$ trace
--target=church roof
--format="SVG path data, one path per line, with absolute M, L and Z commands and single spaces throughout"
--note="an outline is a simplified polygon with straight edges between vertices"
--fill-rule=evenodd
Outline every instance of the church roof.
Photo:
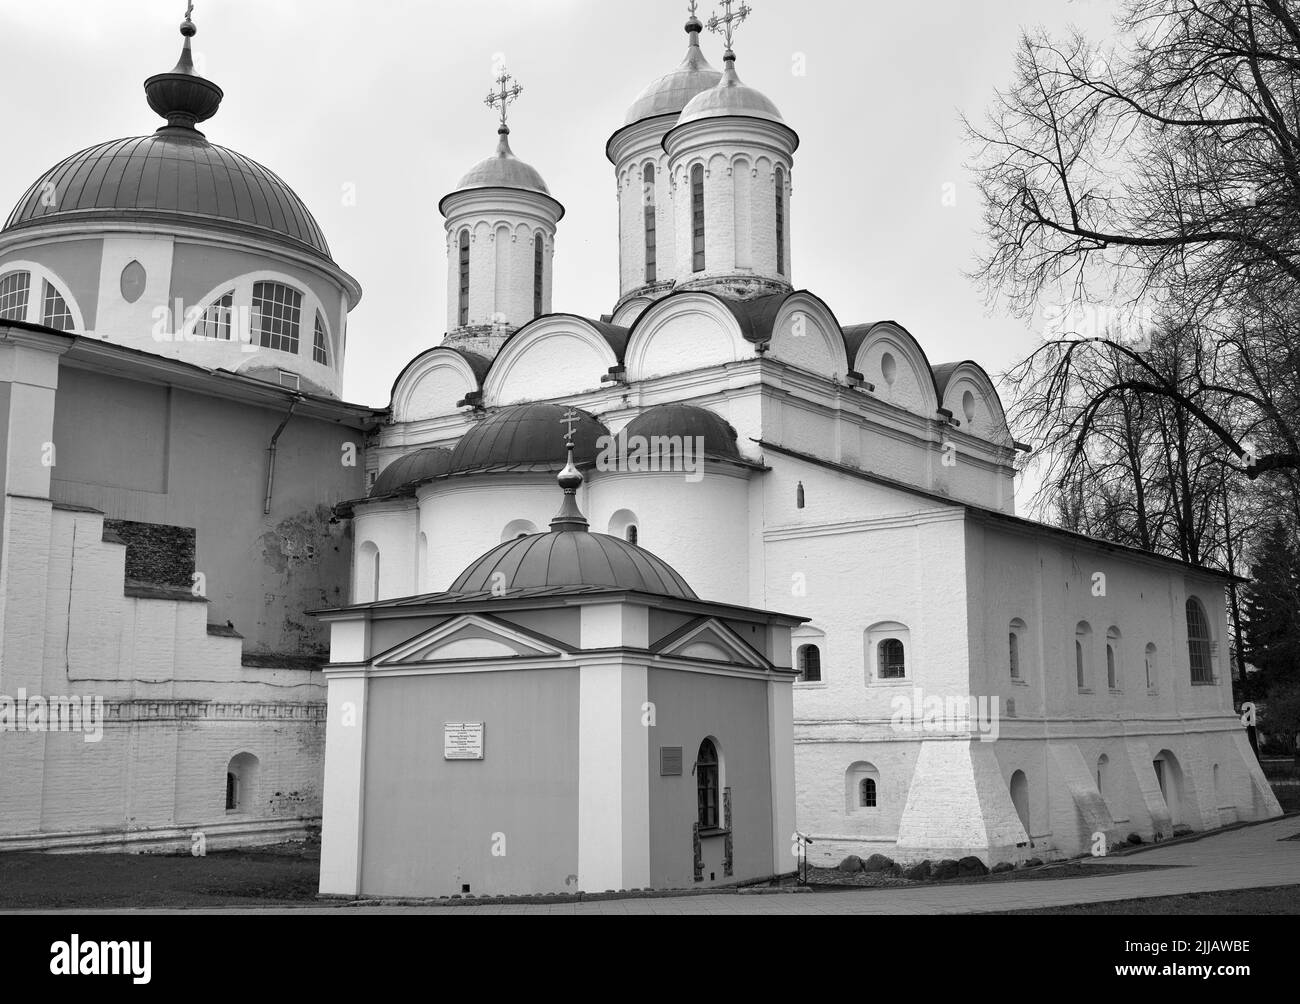
M 370 492 L 370 498 L 377 498 L 397 494 L 404 490 L 447 473 L 451 465 L 452 451 L 444 448 L 432 447 L 411 452 L 388 465 L 379 475 Z
M 551 403 L 537 403 L 508 407 L 486 418 L 463 436 L 453 452 L 448 473 L 461 474 L 500 471 L 555 471 L 565 465 L 566 450 L 562 434 L 569 408 Z M 604 424 L 587 412 L 573 408 L 575 455 L 579 464 L 594 464 L 598 451 L 598 439 L 611 435 Z
M 582 587 L 614 588 L 695 600 L 697 595 L 679 574 L 660 558 L 620 538 L 588 532 L 553 531 L 522 538 L 500 545 L 470 565 L 449 589 L 453 593 L 473 593 L 490 591 Z
M 222 98 L 221 89 L 195 72 L 189 48 L 195 28 L 188 20 L 181 26 L 185 40 L 180 61 L 171 72 L 150 77 L 145 86 L 150 107 L 169 122 L 152 135 L 115 140 L 93 146 L 65 158 L 39 177 L 18 202 L 5 224 L 4 231 L 53 223 L 113 221 L 163 221 L 217 229 L 232 233 L 267 237 L 332 261 L 323 231 L 296 193 L 272 171 L 243 155 L 211 143 L 194 126 L 215 114 Z
M 584 480 L 575 463 L 575 436 L 570 436 L 566 444 L 552 429 L 550 439 L 563 443 L 568 459 L 557 480 L 564 493 L 561 509 L 552 522 L 550 533 L 536 534 L 505 542 L 472 563 L 449 588 L 451 593 L 478 594 L 488 590 L 497 594 L 519 590 L 590 588 L 618 589 L 686 599 L 699 598 L 683 578 L 662 559 L 621 538 L 588 532 L 588 522 L 577 505 L 577 492 Z
M 647 119 L 667 115 L 678 115 L 695 96 L 716 86 L 722 78 L 722 73 L 709 64 L 698 43 L 703 25 L 693 14 L 686 24 L 688 47 L 684 59 L 676 69 L 652 82 L 637 97 L 625 117 L 624 128 Z
M 624 434 L 629 438 L 639 436 L 649 440 L 659 437 L 701 438 L 704 443 L 704 454 L 710 457 L 740 459 L 736 430 L 724 419 L 708 409 L 684 404 L 666 404 L 649 408 L 627 425 Z

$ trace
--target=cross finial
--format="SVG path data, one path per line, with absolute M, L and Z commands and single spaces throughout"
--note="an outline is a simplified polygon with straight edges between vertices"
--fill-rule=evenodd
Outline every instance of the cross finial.
M 193 0 L 189 0 L 185 16 L 186 20 L 192 19 L 193 9 L 194 11 L 194 5 Z
M 503 68 L 500 75 L 495 80 L 497 87 L 491 91 L 485 100 L 485 104 L 489 107 L 499 111 L 500 117 L 501 129 L 507 131 L 508 106 L 518 99 L 523 90 L 522 86 L 516 82 L 512 84 L 514 78 Z
M 708 30 L 721 34 L 727 51 L 731 52 L 735 30 L 746 21 L 752 10 L 745 2 L 741 0 L 739 8 L 733 12 L 732 7 L 735 0 L 719 0 L 725 12 L 723 16 L 713 15 L 707 23 Z
M 571 408 L 566 411 L 559 423 L 567 426 L 567 431 L 565 437 L 565 443 L 568 448 L 572 449 L 574 445 L 573 439 L 576 427 L 581 421 L 581 417 L 578 412 Z
M 689 13 L 692 18 L 696 17 L 698 8 L 698 0 L 689 0 L 688 7 Z

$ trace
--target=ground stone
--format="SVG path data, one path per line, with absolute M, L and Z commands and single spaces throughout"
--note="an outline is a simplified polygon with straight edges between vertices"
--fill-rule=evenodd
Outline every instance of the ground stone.
M 842 861 L 838 867 L 838 871 L 853 872 L 861 871 L 863 868 L 863 861 L 858 855 L 849 855 Z
M 980 876 L 989 874 L 989 869 L 979 858 L 972 856 L 968 856 L 961 859 L 958 863 L 958 874 L 963 877 Z
M 862 870 L 869 872 L 884 872 L 892 871 L 895 867 L 895 862 L 890 858 L 884 855 L 876 853 L 872 855 L 862 863 Z
M 905 869 L 902 875 L 909 880 L 922 881 L 928 880 L 931 876 L 932 867 L 930 861 L 926 859 Z
M 940 881 L 957 877 L 959 873 L 959 864 L 956 860 L 948 859 L 944 859 L 933 866 L 932 879 Z

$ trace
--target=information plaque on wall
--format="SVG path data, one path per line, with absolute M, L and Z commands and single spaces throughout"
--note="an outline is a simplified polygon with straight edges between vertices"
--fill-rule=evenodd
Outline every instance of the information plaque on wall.
M 450 761 L 464 760 L 477 761 L 484 761 L 484 723 L 446 723 L 444 727 L 444 759 Z

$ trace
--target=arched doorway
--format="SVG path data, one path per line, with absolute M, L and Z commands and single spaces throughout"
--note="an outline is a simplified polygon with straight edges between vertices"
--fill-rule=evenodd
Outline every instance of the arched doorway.
M 1167 749 L 1162 751 L 1153 759 L 1153 766 L 1162 795 L 1169 811 L 1171 824 L 1176 826 L 1184 822 L 1183 815 L 1183 776 L 1180 764 L 1174 754 Z
M 1030 824 L 1029 798 L 1027 777 L 1023 771 L 1018 770 L 1013 773 L 1010 782 L 1010 792 L 1012 801 L 1018 816 L 1027 836 L 1032 840 L 1032 833 Z

